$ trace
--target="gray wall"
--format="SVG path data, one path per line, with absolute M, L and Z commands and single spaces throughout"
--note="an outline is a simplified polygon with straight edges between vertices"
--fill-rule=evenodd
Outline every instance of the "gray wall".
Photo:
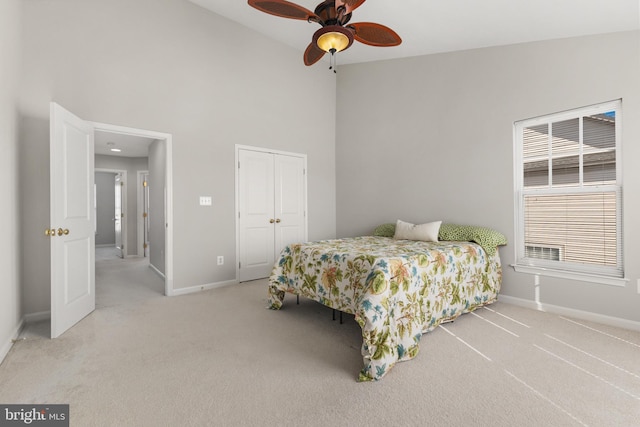
M 0 222 L 3 226 L 3 241 L 0 247 L 0 363 L 10 347 L 11 340 L 17 333 L 23 313 L 21 306 L 20 271 L 20 262 L 21 242 L 19 236 L 19 230 L 18 153 L 18 117 L 16 109 L 17 91 L 19 79 L 20 49 L 20 0 L 1 0 L 0 5 L 0 181 L 0 198 L 1 202 L 0 215 Z M 35 228 L 41 225 L 31 224 Z M 48 227 L 43 225 L 41 231 Z
M 624 242 L 626 275 L 632 281 L 625 288 L 540 277 L 541 302 L 640 322 L 640 296 L 636 292 L 636 281 L 640 275 L 640 229 L 640 170 L 636 164 L 640 156 L 640 37 L 638 31 L 474 50 L 355 65 L 341 66 L 337 91 L 337 235 L 348 236 L 370 233 L 376 225 L 401 219 L 412 222 L 439 220 L 493 227 L 507 235 L 511 243 L 514 239 L 513 123 L 518 120 L 616 99 L 623 98 L 623 128 Z M 517 273 L 508 265 L 515 262 L 515 248 L 512 243 L 500 250 L 504 267 L 503 294 L 529 300 L 534 298 L 533 276 Z
M 118 170 L 127 170 L 127 181 L 125 185 L 125 189 L 127 208 L 125 218 L 127 230 L 127 240 L 125 243 L 125 256 L 130 255 L 137 255 L 137 206 L 138 202 L 137 195 L 137 172 L 148 170 L 148 158 L 144 157 L 130 157 L 99 155 L 95 155 L 95 168 L 111 169 Z
M 108 172 L 95 172 L 95 179 L 96 205 L 96 229 L 95 242 L 96 246 L 101 245 L 115 245 L 115 228 L 114 224 L 115 202 L 115 191 L 114 187 L 116 174 Z
M 164 141 L 154 141 L 149 148 L 149 175 L 148 179 L 149 185 L 149 249 L 150 263 L 161 273 L 165 274 L 165 225 L 166 221 L 165 214 L 166 173 L 165 169 L 166 159 L 166 145 Z
M 23 227 L 24 257 L 30 261 L 24 269 L 24 300 L 26 313 L 49 311 L 49 248 L 40 233 L 48 224 L 49 197 L 48 180 L 37 180 L 33 174 L 48 176 L 49 148 L 48 124 L 49 102 L 53 100 L 85 120 L 169 133 L 173 136 L 174 254 L 174 289 L 235 280 L 235 218 L 234 169 L 235 143 L 308 154 L 309 235 L 311 239 L 335 237 L 335 75 L 323 67 L 304 67 L 300 53 L 184 0 L 58 0 L 54 2 L 24 0 L 22 85 L 20 91 L 21 135 L 24 157 L 21 165 L 25 197 L 21 211 L 37 234 Z M 205 208 L 199 207 L 199 195 L 212 195 L 215 205 Z M 212 261 L 218 255 L 225 255 L 225 265 L 218 266 Z

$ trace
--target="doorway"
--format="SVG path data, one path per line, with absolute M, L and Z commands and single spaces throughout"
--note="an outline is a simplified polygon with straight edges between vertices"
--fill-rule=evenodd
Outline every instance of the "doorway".
M 149 170 L 138 171 L 137 180 L 137 213 L 138 255 L 142 255 L 145 258 L 149 256 L 149 185 Z
M 139 257 L 147 259 L 150 268 L 164 280 L 164 295 L 173 296 L 172 227 L 172 180 L 171 135 L 157 132 L 94 122 L 95 142 L 96 171 L 102 171 L 116 165 L 111 171 L 124 172 L 123 202 L 122 233 L 123 258 Z
M 159 248 L 156 258 L 157 271 L 163 278 L 165 295 L 173 295 L 173 253 L 172 164 L 171 135 L 162 133 L 93 122 L 84 120 L 55 102 L 50 102 L 50 192 L 51 196 L 50 225 L 45 234 L 51 239 L 51 338 L 56 338 L 93 311 L 96 303 L 95 284 L 95 225 L 92 205 L 95 201 L 94 175 L 95 171 L 96 132 L 104 132 L 116 135 L 149 138 L 154 140 L 152 149 L 156 174 L 156 192 L 162 196 L 150 196 L 151 204 L 155 199 L 160 222 L 150 224 L 150 230 L 156 230 L 158 238 L 151 237 L 149 242 L 156 242 Z M 150 178 L 155 173 L 150 168 Z M 151 258 L 155 251 L 151 248 Z
M 157 159 L 164 158 L 164 141 L 145 136 L 125 134 L 96 129 L 94 133 L 95 216 L 96 222 L 95 251 L 96 308 L 129 304 L 134 300 L 139 301 L 145 298 L 152 298 L 165 294 L 165 277 L 163 263 L 158 263 L 157 257 L 153 262 L 148 255 L 150 246 L 148 221 L 149 215 L 148 193 L 152 186 L 164 192 L 164 188 L 159 181 L 165 176 L 164 167 Z M 160 254 L 167 252 L 163 241 L 153 247 Z M 156 204 L 155 209 L 163 209 L 154 216 L 164 218 L 164 207 Z M 155 185 L 149 186 L 150 169 L 156 180 Z
M 128 214 L 126 193 L 128 188 L 127 170 L 95 167 L 94 172 L 95 181 L 94 186 L 94 204 L 96 261 L 110 255 L 121 259 L 125 259 L 125 246 L 123 242 L 127 242 L 127 222 Z M 97 257 L 100 253 L 102 258 Z

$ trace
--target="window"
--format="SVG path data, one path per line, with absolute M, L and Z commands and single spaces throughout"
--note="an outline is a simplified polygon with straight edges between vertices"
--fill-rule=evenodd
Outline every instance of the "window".
M 516 271 L 519 267 L 531 267 L 579 275 L 619 278 L 623 277 L 621 202 L 622 191 L 620 156 L 621 100 L 516 122 L 514 136 L 517 228 L 516 232 L 517 252 Z

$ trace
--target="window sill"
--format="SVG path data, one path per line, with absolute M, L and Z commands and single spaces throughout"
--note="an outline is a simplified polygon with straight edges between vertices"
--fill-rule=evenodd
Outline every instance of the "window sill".
M 523 265 L 511 264 L 515 271 L 521 273 L 525 273 L 560 278 L 574 280 L 601 284 L 621 287 L 625 287 L 630 280 L 626 278 L 621 278 L 595 275 L 591 274 L 557 270 L 541 267 L 535 267 Z

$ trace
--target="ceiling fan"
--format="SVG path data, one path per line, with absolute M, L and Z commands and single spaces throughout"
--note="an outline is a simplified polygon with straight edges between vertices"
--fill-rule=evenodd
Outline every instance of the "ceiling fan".
M 387 47 L 400 45 L 402 41 L 399 35 L 391 29 L 383 25 L 371 22 L 349 23 L 353 11 L 363 4 L 366 0 L 326 0 L 317 5 L 314 12 L 300 5 L 284 0 L 248 0 L 248 4 L 256 9 L 269 14 L 281 17 L 318 23 L 322 27 L 313 34 L 312 41 L 305 50 L 303 59 L 306 66 L 314 65 L 318 61 L 328 52 L 333 56 L 336 52 L 344 50 L 351 46 L 354 40 L 372 46 Z

